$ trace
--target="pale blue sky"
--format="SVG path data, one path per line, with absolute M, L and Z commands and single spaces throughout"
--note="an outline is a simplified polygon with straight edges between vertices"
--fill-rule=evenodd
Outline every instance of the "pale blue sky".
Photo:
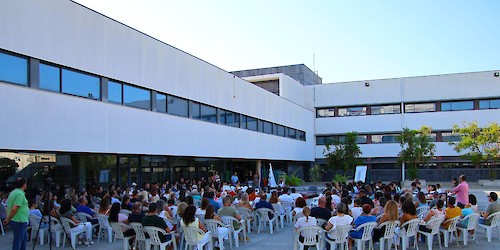
M 251 1 L 223 0 L 172 1 L 162 0 L 75 0 L 86 6 L 228 71 L 305 63 L 309 68 L 317 70 L 324 83 L 348 81 L 493 70 L 500 70 L 500 1 L 457 1 L 453 0 L 439 1 L 342 1 L 255 0 Z M 315 66 L 313 62 L 313 52 L 315 56 Z

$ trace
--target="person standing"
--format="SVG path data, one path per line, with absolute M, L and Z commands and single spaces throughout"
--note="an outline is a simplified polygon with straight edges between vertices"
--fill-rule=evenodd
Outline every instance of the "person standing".
M 231 175 L 231 184 L 234 186 L 239 183 L 239 179 L 236 170 L 233 175 L 232 177 Z
M 29 211 L 28 202 L 25 195 L 25 192 L 27 188 L 27 183 L 25 179 L 20 177 L 21 178 L 17 178 L 14 184 L 16 189 L 11 192 L 8 197 L 8 203 L 7 207 L 8 215 L 4 222 L 3 221 L 4 225 L 9 224 L 9 227 L 13 229 L 14 239 L 12 247 L 13 250 L 26 250 L 27 232 L 27 227 L 29 215 Z
M 457 206 L 462 209 L 469 203 L 468 197 L 469 193 L 469 186 L 467 182 L 466 181 L 466 176 L 464 175 L 460 175 L 459 177 L 459 181 L 460 183 L 450 191 L 457 195 L 456 196 Z

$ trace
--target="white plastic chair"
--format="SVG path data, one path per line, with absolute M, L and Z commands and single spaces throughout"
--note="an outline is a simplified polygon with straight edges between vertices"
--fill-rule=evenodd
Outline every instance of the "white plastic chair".
M 75 215 L 78 219 L 79 220 L 83 222 L 87 222 L 91 223 L 91 222 L 94 218 L 90 215 L 84 212 L 76 212 Z M 94 231 L 99 225 L 100 224 L 92 224 L 92 231 Z
M 348 240 L 349 232 L 352 228 L 352 226 L 350 225 L 346 225 L 344 226 L 339 226 L 334 229 L 330 229 L 330 231 L 326 232 L 329 235 L 325 237 L 324 236 L 324 240 L 329 243 L 330 247 L 330 250 L 335 250 L 337 244 L 340 244 L 342 250 L 342 248 L 348 250 Z
M 48 234 L 48 228 L 39 228 L 42 218 L 32 214 L 30 215 L 29 216 L 29 222 L 31 226 L 31 232 L 30 243 L 32 243 L 37 234 L 36 234 L 38 231 L 38 237 L 40 245 L 44 245 L 45 237 L 48 236 L 47 238 L 50 237 L 50 234 Z
M 379 229 L 385 226 L 384 234 L 379 240 L 380 246 L 380 250 L 384 250 L 385 248 L 385 241 L 387 241 L 388 249 L 391 249 L 392 245 L 394 242 L 395 229 L 399 226 L 400 222 L 396 220 L 397 221 L 386 221 L 381 224 L 376 228 L 380 228 Z
M 206 232 L 206 233 L 202 230 L 198 228 L 187 226 L 189 227 L 183 227 L 184 236 L 186 243 L 185 249 L 188 249 L 188 246 L 196 246 L 198 250 L 202 250 L 203 246 L 207 245 L 209 249 L 213 249 L 213 244 L 211 234 L 210 232 Z M 199 240 L 198 236 L 203 234 L 203 239 Z
M 423 218 L 430 212 L 430 207 L 426 205 L 427 206 L 421 206 L 417 208 L 417 216 L 422 219 Z
M 307 226 L 309 227 L 304 227 L 299 229 L 295 234 L 295 241 L 294 245 L 298 244 L 299 248 L 299 250 L 303 250 L 305 245 L 306 246 L 315 246 L 317 250 L 318 249 L 321 249 L 321 238 L 323 238 L 319 236 L 325 231 L 320 227 L 316 226 Z M 299 237 L 302 236 L 303 238 L 303 242 L 300 242 Z
M 324 228 L 324 227 L 328 221 L 324 219 L 318 218 L 316 218 L 317 222 L 317 226 Z
M 434 235 L 437 235 L 439 234 L 439 228 L 441 224 L 444 220 L 444 216 L 438 216 L 431 218 L 427 223 L 427 228 L 431 228 L 431 232 L 426 232 L 419 229 L 418 232 L 426 237 L 426 239 L 428 246 L 428 250 L 432 250 L 433 239 Z M 441 239 L 439 236 L 437 237 L 438 239 L 439 247 L 442 248 L 441 245 Z
M 445 247 L 448 247 L 449 243 L 451 240 L 453 235 L 454 235 L 456 240 L 457 246 L 459 246 L 458 239 L 457 230 L 457 226 L 456 226 L 460 218 L 460 216 L 455 216 L 457 217 L 451 218 L 443 222 L 444 223 L 449 223 L 449 225 L 448 229 L 440 228 L 440 230 L 439 231 L 444 234 L 444 243 Z
M 242 207 L 237 207 L 237 210 L 240 215 L 245 222 L 247 227 L 247 232 L 250 232 L 251 230 L 251 222 L 254 221 L 255 221 L 254 215 L 252 211 L 246 208 Z
M 414 236 L 414 247 L 418 250 L 418 246 L 417 241 L 418 241 L 417 236 L 418 229 L 419 227 L 420 219 L 416 218 L 411 220 L 407 221 L 400 226 L 400 232 L 398 236 L 401 240 L 402 241 L 402 245 L 401 250 L 406 250 L 409 244 L 409 239 Z
M 146 250 L 150 250 L 151 245 L 150 242 L 150 238 L 146 238 L 144 229 L 141 223 L 135 222 L 131 222 L 129 225 L 133 228 L 136 234 L 134 243 L 134 247 L 138 247 L 137 246 L 139 242 L 143 242 L 144 243 L 144 247 Z
M 466 246 L 468 242 L 469 231 L 473 230 L 472 239 L 476 241 L 476 244 L 478 244 L 478 240 L 476 236 L 477 229 L 477 223 L 480 215 L 477 213 L 473 213 L 466 216 L 459 221 L 463 222 L 467 221 L 467 226 L 465 227 L 461 227 L 460 224 L 457 224 L 457 230 L 461 231 L 463 239 L 464 245 Z
M 147 247 L 148 250 L 152 244 L 154 246 L 158 245 L 160 250 L 165 250 L 168 245 L 172 244 L 174 250 L 177 250 L 175 234 L 174 232 L 168 233 L 163 229 L 156 227 L 149 226 L 145 226 L 144 228 L 143 226 L 144 231 L 149 235 L 150 239 L 150 243 L 149 248 Z M 160 233 L 164 235 L 171 235 L 171 239 L 165 242 L 161 242 L 160 235 L 159 237 Z
M 109 223 L 114 232 L 115 240 L 114 242 L 116 243 L 116 239 L 121 239 L 123 244 L 123 250 L 129 250 L 130 245 L 129 244 L 129 239 L 134 238 L 134 236 L 124 236 L 122 229 L 122 227 L 128 227 L 128 225 L 127 225 L 122 222 L 111 222 Z
M 281 201 L 281 203 L 285 210 L 286 216 L 288 223 L 292 223 L 293 218 L 292 217 L 293 203 L 284 201 Z
M 63 247 L 65 246 L 66 236 L 65 238 L 66 235 L 61 223 L 57 218 L 50 216 L 50 221 L 51 225 L 50 229 L 52 234 L 53 233 L 55 235 L 56 243 L 56 247 L 59 247 L 62 239 L 63 241 Z
M 273 203 L 272 205 L 275 211 L 275 217 L 276 215 L 279 219 L 280 224 L 281 222 L 281 228 L 284 228 L 284 221 L 286 214 L 287 213 L 281 213 L 282 210 L 285 211 L 285 209 L 282 205 L 277 203 Z
M 356 231 L 363 230 L 363 233 L 361 238 L 355 238 L 351 237 L 349 238 L 353 239 L 356 245 L 358 250 L 365 249 L 365 242 L 369 241 L 369 249 L 373 249 L 372 233 L 374 228 L 377 226 L 377 222 L 368 222 L 360 225 L 356 228 L 351 231 Z
M 294 217 L 293 215 L 293 222 L 291 223 L 295 224 L 299 218 L 304 217 L 304 215 L 301 211 L 300 213 L 296 213 Z
M 245 225 L 243 221 L 239 221 L 235 218 L 230 216 L 222 216 L 221 218 L 225 226 L 229 228 L 229 233 L 233 235 L 233 238 L 235 242 L 235 246 L 239 248 L 239 241 L 238 237 L 240 232 L 244 233 L 243 234 L 243 238 L 245 243 L 247 243 L 246 236 L 246 230 Z M 234 228 L 234 223 L 238 224 L 240 225 L 239 229 Z
M 71 230 L 74 229 L 72 228 L 77 226 L 77 224 L 75 223 L 70 219 L 63 217 L 60 218 L 60 219 L 62 226 L 64 230 L 67 235 L 70 235 L 71 245 L 74 250 L 78 239 L 77 236 L 84 233 L 85 232 L 85 228 L 83 227 L 79 230 Z
M 132 213 L 131 210 L 123 209 L 122 209 L 118 212 L 121 213 L 127 216 L 127 217 Z
M 487 220 L 492 219 L 490 225 L 487 225 L 479 223 L 478 225 L 486 230 L 486 234 L 487 236 L 488 242 L 491 242 L 492 235 L 492 231 L 495 227 L 497 230 L 497 235 L 500 239 L 500 229 L 498 228 L 500 225 L 499 221 L 500 219 L 500 212 L 497 212 L 490 215 L 485 219 Z
M 263 223 L 266 224 L 268 221 L 270 229 L 270 233 L 273 234 L 273 223 L 277 224 L 276 225 L 276 229 L 278 229 L 278 225 L 277 220 L 276 221 L 277 216 L 272 216 L 274 217 L 270 218 L 270 214 L 274 215 L 276 213 L 272 210 L 267 208 L 260 208 L 256 210 L 259 215 L 258 233 L 260 233 L 260 230 Z
M 233 247 L 231 239 L 229 239 L 229 228 L 227 227 L 220 221 L 212 219 L 206 219 L 204 223 L 208 231 L 212 232 L 211 233 L 212 238 L 217 238 L 219 243 L 219 249 L 222 250 L 224 249 L 224 243 L 223 245 L 224 238 L 227 238 L 229 241 L 231 249 L 233 249 Z M 219 228 L 224 228 L 228 230 L 219 230 Z
M 102 234 L 103 236 L 104 232 L 107 232 L 107 236 L 110 243 L 112 242 L 113 238 L 113 231 L 108 221 L 109 216 L 101 214 L 97 214 L 96 216 L 98 220 L 99 224 L 98 240 L 99 242 Z

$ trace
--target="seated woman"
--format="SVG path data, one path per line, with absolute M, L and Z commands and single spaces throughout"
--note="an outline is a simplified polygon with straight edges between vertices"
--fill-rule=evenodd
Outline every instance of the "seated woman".
M 295 224 L 295 231 L 297 231 L 301 228 L 311 226 L 317 226 L 317 221 L 315 217 L 312 217 L 310 216 L 311 212 L 310 208 L 306 206 L 305 206 L 302 211 L 304 217 L 299 218 Z M 304 241 L 304 237 L 303 235 L 299 235 L 299 241 L 303 242 Z M 306 245 L 304 249 L 308 250 L 308 246 L 307 247 Z
M 121 229 L 125 237 L 132 236 L 136 235 L 134 229 L 129 226 L 128 223 L 128 218 L 125 214 L 121 213 L 120 214 L 121 205 L 118 203 L 113 203 L 109 212 L 109 219 L 108 217 L 109 222 L 121 222 L 125 224 L 126 225 L 122 225 Z M 129 239 L 129 242 L 130 246 L 133 246 L 134 241 L 133 237 Z
M 418 195 L 418 201 L 415 202 L 415 207 L 417 208 L 425 206 L 428 206 L 427 203 L 426 197 L 424 193 L 423 192 L 419 192 Z
M 384 212 L 379 222 L 379 225 L 387 221 L 397 221 L 398 219 L 398 205 L 395 201 L 391 200 L 391 201 L 387 202 L 384 208 Z M 374 229 L 373 240 L 374 242 L 378 242 L 380 238 L 384 235 L 385 230 L 385 226 L 381 228 L 376 228 Z
M 201 229 L 203 232 L 207 232 L 207 230 L 204 226 L 198 219 L 195 215 L 196 211 L 196 207 L 192 205 L 186 207 L 186 208 L 183 212 L 181 223 L 181 227 L 193 227 Z M 206 234 L 200 234 L 197 236 L 198 240 L 208 240 L 208 237 L 210 237 L 210 235 L 205 233 Z
M 106 198 L 103 198 L 101 201 L 100 206 L 97 213 L 105 215 L 109 215 L 110 205 L 110 200 Z
M 201 204 L 199 208 L 197 208 L 196 215 L 205 215 L 207 206 L 211 203 L 210 202 L 208 198 L 204 198 L 201 200 Z
M 29 206 L 30 212 L 29 210 L 29 215 L 34 215 L 40 218 L 42 218 L 43 217 L 41 212 L 38 208 L 39 204 L 35 199 L 30 199 L 29 202 Z M 42 223 L 40 226 L 41 229 L 48 228 L 48 223 L 46 222 L 42 222 Z
M 326 225 L 324 230 L 329 231 L 327 236 L 331 239 L 334 237 L 334 229 L 335 229 L 340 226 L 344 226 L 352 224 L 353 218 L 347 214 L 348 210 L 347 205 L 346 205 L 342 202 L 337 205 L 336 209 L 337 211 L 337 215 L 332 217 L 328 220 L 327 225 Z
M 295 207 L 292 211 L 292 216 L 294 216 L 294 217 L 298 214 L 303 212 L 303 208 L 307 206 L 305 199 L 301 197 L 298 197 L 295 202 Z
M 59 212 L 60 212 L 60 216 L 63 217 L 67 218 L 71 220 L 76 224 L 78 224 L 76 226 L 71 228 L 70 230 L 73 231 L 78 231 L 85 228 L 85 232 L 86 240 L 80 239 L 80 241 L 87 246 L 94 243 L 92 241 L 91 243 L 92 231 L 92 226 L 90 222 L 81 222 L 75 218 L 75 217 L 72 211 L 71 201 L 68 199 L 66 199 L 61 202 L 61 206 Z
M 221 218 L 216 213 L 215 215 L 215 210 L 213 205 L 209 204 L 206 209 L 206 212 L 204 218 L 207 219 L 217 220 L 222 222 Z M 229 230 L 227 227 L 217 227 L 217 230 L 219 235 L 224 234 L 228 234 Z M 222 244 L 221 242 L 220 244 Z
M 354 229 L 355 229 L 365 223 L 370 222 L 374 222 L 376 221 L 376 217 L 372 215 L 370 215 L 372 209 L 370 204 L 364 204 L 362 207 L 362 213 L 354 222 Z M 354 240 L 350 238 L 359 239 L 362 237 L 363 233 L 363 229 L 360 230 L 356 231 L 351 231 L 350 234 L 349 245 L 349 249 L 352 249 L 352 247 Z
M 436 208 L 431 209 L 430 211 L 424 219 L 423 218 L 424 222 L 427 222 L 432 218 L 440 216 L 444 217 L 445 215 L 445 213 L 443 209 L 444 203 L 442 200 L 438 200 L 436 203 Z M 427 228 L 427 226 L 425 225 L 420 225 L 419 228 L 420 231 L 431 232 L 431 229 Z

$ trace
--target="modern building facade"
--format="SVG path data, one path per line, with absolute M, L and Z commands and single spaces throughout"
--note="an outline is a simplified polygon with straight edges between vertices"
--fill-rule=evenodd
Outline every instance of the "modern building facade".
M 477 120 L 482 124 L 499 119 L 500 78 L 492 72 L 484 72 L 326 84 L 304 65 L 296 65 L 230 73 L 74 2 L 52 0 L 42 1 L 18 0 L 4 2 L 0 11 L 0 116 L 0 158 L 8 159 L 13 154 L 49 155 L 48 159 L 56 159 L 33 166 L 20 167 L 13 162 L 11 166 L 34 181 L 39 177 L 51 176 L 59 181 L 78 186 L 117 183 L 172 181 L 181 178 L 208 178 L 217 170 L 227 179 L 235 170 L 244 181 L 251 171 L 257 171 L 265 179 L 269 164 L 280 170 L 306 176 L 310 165 L 324 163 L 324 142 L 350 131 L 358 131 L 364 160 L 370 168 L 397 172 L 394 165 L 399 146 L 390 139 L 404 127 L 417 128 L 423 125 L 431 126 L 436 132 L 437 155 L 435 168 L 459 162 L 457 155 L 444 140 L 452 139 L 451 126 L 466 120 Z

